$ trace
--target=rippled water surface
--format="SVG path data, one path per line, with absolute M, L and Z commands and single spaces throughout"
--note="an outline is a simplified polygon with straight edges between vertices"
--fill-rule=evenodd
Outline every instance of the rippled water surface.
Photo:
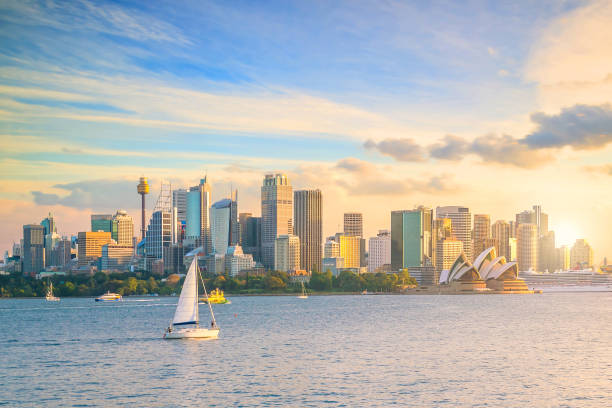
M 126 299 L 123 303 L 97 304 L 91 299 L 62 299 L 58 305 L 39 300 L 0 300 L 0 405 L 13 406 L 402 406 L 554 406 L 599 407 L 612 405 L 612 293 L 556 293 L 539 295 L 491 296 L 313 296 L 306 300 L 289 297 L 233 297 L 232 304 L 215 306 L 221 333 L 219 340 L 161 340 L 163 332 L 174 312 L 177 298 Z M 203 321 L 209 322 L 207 307 L 200 308 Z

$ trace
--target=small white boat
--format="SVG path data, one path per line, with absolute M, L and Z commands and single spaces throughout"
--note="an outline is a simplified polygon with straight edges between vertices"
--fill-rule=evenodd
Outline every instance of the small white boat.
M 60 301 L 60 298 L 53 295 L 53 289 L 52 282 L 49 282 L 49 286 L 46 295 L 46 301 L 55 302 Z
M 206 288 L 197 268 L 197 257 L 195 257 L 190 266 L 183 285 L 174 317 L 171 324 L 166 330 L 163 337 L 165 339 L 183 339 L 187 338 L 204 339 L 213 339 L 218 338 L 219 332 L 210 301 L 208 304 L 212 320 L 210 328 L 204 328 L 199 326 L 198 289 L 198 276 L 202 282 L 206 298 L 208 298 Z
M 96 303 L 97 302 L 107 302 L 122 301 L 123 299 L 121 295 L 115 293 L 107 292 L 107 293 L 99 297 L 95 298 Z
M 308 296 L 305 291 L 305 287 L 303 282 L 301 282 L 302 290 L 302 291 L 301 295 L 298 295 L 297 298 L 302 299 L 307 299 L 308 297 Z

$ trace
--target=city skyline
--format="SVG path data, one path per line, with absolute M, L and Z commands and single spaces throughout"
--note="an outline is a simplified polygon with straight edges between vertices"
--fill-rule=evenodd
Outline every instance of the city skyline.
M 593 246 L 596 263 L 612 253 L 612 192 L 606 187 L 612 179 L 612 114 L 609 64 L 612 6 L 609 2 L 543 2 L 530 6 L 373 3 L 339 3 L 332 8 L 313 5 L 272 3 L 258 8 L 209 2 L 181 6 L 161 2 L 156 8 L 137 3 L 69 2 L 53 5 L 36 2 L 5 2 L 0 7 L 2 53 L 0 57 L 1 120 L 0 189 L 0 249 L 6 250 L 21 237 L 23 225 L 38 222 L 51 211 L 59 221 L 60 233 L 86 231 L 90 215 L 128 210 L 138 231 L 139 200 L 133 182 L 146 175 L 152 190 L 147 200 L 147 221 L 162 177 L 181 189 L 193 186 L 207 173 L 212 181 L 213 203 L 227 196 L 232 186 L 240 191 L 240 211 L 260 215 L 259 190 L 263 173 L 287 173 L 294 189 L 320 189 L 323 193 L 323 237 L 338 232 L 345 212 L 363 213 L 365 237 L 374 237 L 379 229 L 388 229 L 391 210 L 460 205 L 474 214 L 490 214 L 492 220 L 514 220 L 515 214 L 536 204 L 545 208 L 560 245 L 584 238 Z

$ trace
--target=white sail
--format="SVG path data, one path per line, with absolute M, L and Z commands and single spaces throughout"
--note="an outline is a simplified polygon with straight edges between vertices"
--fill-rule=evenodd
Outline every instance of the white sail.
M 198 322 L 198 286 L 196 266 L 197 257 L 195 257 L 189 269 L 185 279 L 179 299 L 178 304 L 173 320 L 173 325 L 188 324 L 194 324 Z

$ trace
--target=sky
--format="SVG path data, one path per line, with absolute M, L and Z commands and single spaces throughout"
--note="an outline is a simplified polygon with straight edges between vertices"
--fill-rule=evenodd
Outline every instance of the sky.
M 89 228 L 89 215 L 125 209 L 135 218 L 135 230 L 139 229 L 138 177 L 147 176 L 152 186 L 147 208 L 153 209 L 162 179 L 176 188 L 194 186 L 205 173 L 212 183 L 214 201 L 228 196 L 232 186 L 239 191 L 239 211 L 260 215 L 260 187 L 265 173 L 286 172 L 295 188 L 322 189 L 325 237 L 341 230 L 343 212 L 363 212 L 366 237 L 390 226 L 390 211 L 418 206 L 463 205 L 497 219 L 510 220 L 536 203 L 542 206 L 560 246 L 584 237 L 594 248 L 596 265 L 612 252 L 612 3 L 608 1 L 421 1 L 180 1 L 133 2 L 4 0 L 0 4 L 0 249 L 2 253 L 22 236 L 22 224 L 39 223 L 50 211 L 55 215 L 60 234 L 70 235 Z

